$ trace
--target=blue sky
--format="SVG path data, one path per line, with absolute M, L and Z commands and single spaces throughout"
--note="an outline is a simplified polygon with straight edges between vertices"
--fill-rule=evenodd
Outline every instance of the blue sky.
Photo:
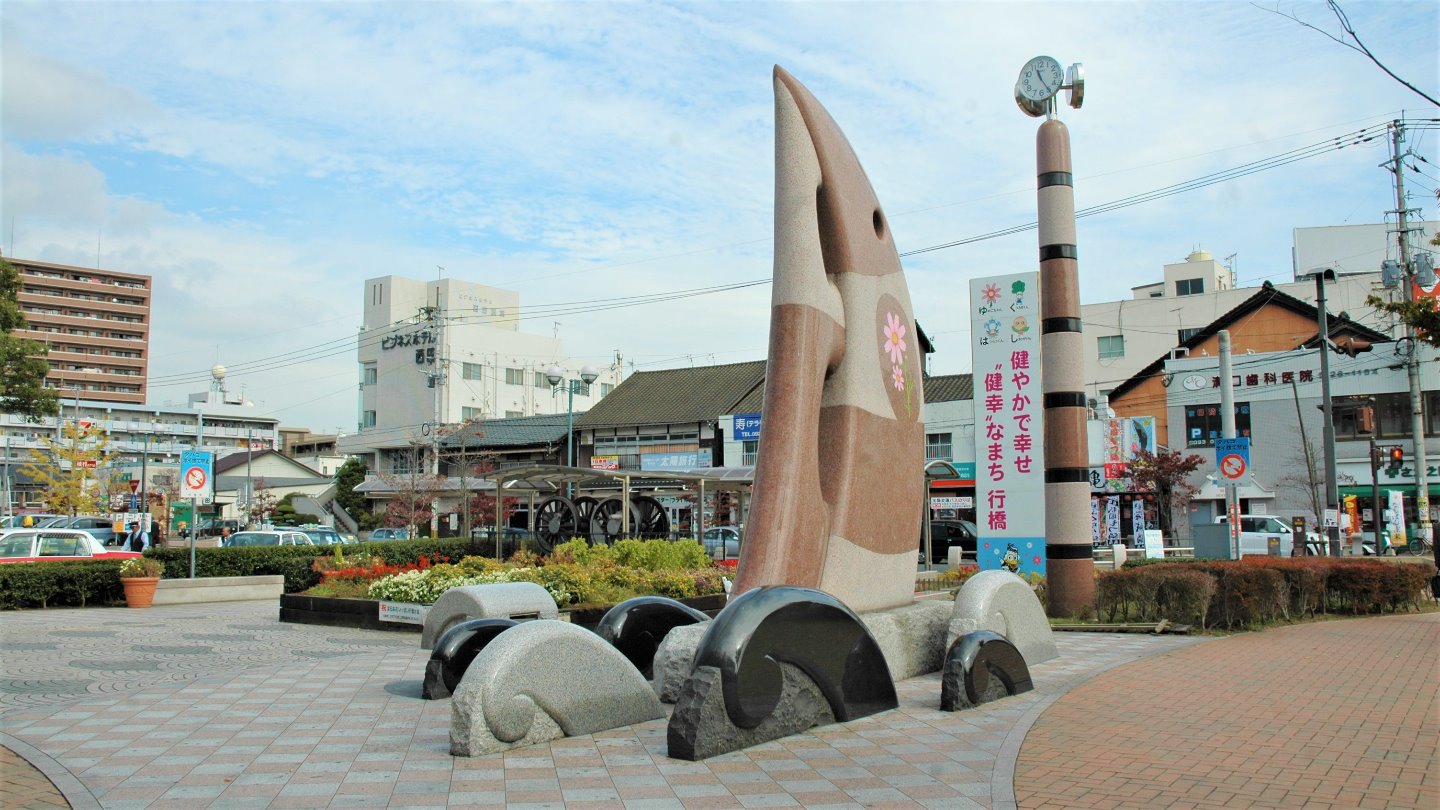
M 1018 69 L 1038 53 L 1086 65 L 1086 106 L 1061 112 L 1072 132 L 1078 207 L 1100 204 L 1284 153 L 1399 116 L 1440 114 L 1360 56 L 1289 20 L 1245 2 L 909 3 L 79 3 L 7 1 L 0 7 L 3 149 L 0 243 L 6 255 L 87 266 L 99 266 L 155 276 L 151 401 L 158 404 L 201 389 L 213 362 L 231 366 L 347 339 L 360 323 L 363 279 L 391 273 L 431 279 L 437 273 L 516 290 L 531 307 L 761 280 L 772 274 L 773 64 L 786 66 L 830 109 L 864 164 L 903 252 L 965 239 L 1034 220 L 1034 127 L 1011 100 Z M 1083 301 L 1120 299 L 1199 245 L 1221 258 L 1235 253 L 1242 285 L 1289 279 L 1292 228 L 1381 221 L 1394 204 L 1381 140 L 1079 222 Z M 569 354 L 603 364 L 618 349 L 637 370 L 763 358 L 770 288 L 761 286 L 626 309 L 539 316 L 521 330 L 564 337 Z M 916 315 L 937 342 L 936 373 L 968 372 L 967 279 L 1034 268 L 1034 231 L 905 258 Z M 290 426 L 354 429 L 355 354 L 315 349 L 310 360 L 232 376 L 232 385 Z M 1438 11 L 1431 2 L 1345 2 L 1347 14 L 1367 44 L 1392 70 L 1436 96 Z M 1410 146 L 1432 163 L 1406 179 L 1426 217 L 1434 219 L 1440 133 L 1415 131 Z M 1280 2 L 1278 9 L 1338 34 L 1323 2 Z

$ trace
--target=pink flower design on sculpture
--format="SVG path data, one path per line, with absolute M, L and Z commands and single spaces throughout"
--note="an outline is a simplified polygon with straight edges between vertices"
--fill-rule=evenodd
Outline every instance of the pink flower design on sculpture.
M 907 345 L 905 340 L 906 328 L 898 316 L 892 313 L 887 313 L 886 318 L 887 322 L 883 329 L 885 337 L 884 350 L 888 353 L 893 364 L 902 364 Z
M 903 368 L 899 365 L 892 365 L 892 381 L 897 391 L 903 392 L 905 385 L 905 378 Z
M 982 297 L 987 304 L 993 304 L 998 301 L 1001 293 L 999 286 L 994 283 L 989 283 L 982 288 Z

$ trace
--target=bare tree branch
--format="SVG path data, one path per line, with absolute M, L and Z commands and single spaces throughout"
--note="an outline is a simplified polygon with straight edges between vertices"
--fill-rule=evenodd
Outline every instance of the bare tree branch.
M 1337 43 L 1362 54 L 1393 79 L 1439 108 L 1440 102 L 1396 74 L 1377 58 L 1371 50 L 1360 39 L 1337 0 L 1327 0 L 1327 4 L 1341 25 L 1342 29 L 1352 42 L 1323 30 L 1300 19 L 1293 14 L 1280 11 L 1278 4 L 1275 9 L 1266 8 L 1254 3 L 1250 4 L 1255 8 L 1290 19 L 1303 27 L 1317 32 Z

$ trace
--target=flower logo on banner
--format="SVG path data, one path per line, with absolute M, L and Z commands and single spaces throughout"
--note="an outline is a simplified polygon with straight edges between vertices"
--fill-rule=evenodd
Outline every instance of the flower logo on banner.
M 986 336 L 992 338 L 997 337 L 1001 328 L 1001 322 L 993 318 L 986 321 L 984 325 Z
M 982 298 L 986 304 L 995 304 L 999 299 L 1001 295 L 1001 291 L 998 285 L 994 283 L 988 283 L 982 289 Z

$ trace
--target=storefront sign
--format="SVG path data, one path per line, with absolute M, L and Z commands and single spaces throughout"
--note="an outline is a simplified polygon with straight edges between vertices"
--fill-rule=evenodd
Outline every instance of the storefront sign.
M 1145 555 L 1146 559 L 1164 559 L 1163 535 L 1161 530 L 1143 530 L 1143 539 Z
M 761 431 L 761 413 L 751 413 L 749 414 L 737 414 L 733 416 L 733 422 L 732 435 L 734 440 L 745 441 L 759 440 Z
M 1045 540 L 1042 367 L 1039 336 L 1038 275 L 1037 271 L 971 280 L 972 365 L 976 384 L 975 408 L 977 525 L 980 532 L 978 558 L 981 569 L 1003 569 L 1018 573 L 1045 573 Z
M 641 471 L 685 470 L 712 466 L 712 454 L 708 449 L 694 452 L 668 453 L 650 453 L 641 455 Z
M 592 469 L 601 470 L 619 470 L 619 455 L 609 455 L 607 456 L 592 456 L 590 465 Z
M 930 498 L 932 510 L 964 510 L 973 509 L 974 505 L 974 497 L 934 497 Z
M 438 342 L 435 332 L 428 331 L 418 331 L 404 334 L 392 334 L 383 336 L 380 344 L 383 351 L 398 347 L 432 345 Z

